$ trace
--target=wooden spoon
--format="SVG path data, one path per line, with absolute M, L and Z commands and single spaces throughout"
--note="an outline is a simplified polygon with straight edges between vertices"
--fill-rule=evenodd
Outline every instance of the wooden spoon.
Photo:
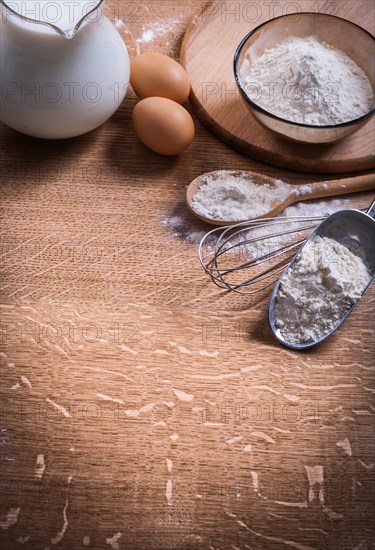
M 193 180 L 187 188 L 186 199 L 187 204 L 192 213 L 200 219 L 207 223 L 218 226 L 233 225 L 250 220 L 220 220 L 207 218 L 201 215 L 194 210 L 193 198 L 198 188 L 205 179 L 209 176 L 211 177 L 217 175 L 217 182 L 223 181 L 226 176 L 234 176 L 239 179 L 243 176 L 251 177 L 254 182 L 259 185 L 266 184 L 275 186 L 275 199 L 272 203 L 269 210 L 261 216 L 250 218 L 252 220 L 273 217 L 279 214 L 287 207 L 296 202 L 307 200 L 371 190 L 375 188 L 375 175 L 373 173 L 330 181 L 299 185 L 284 184 L 289 187 L 289 194 L 281 199 L 277 197 L 277 189 L 274 178 L 248 171 L 213 171 L 202 175 Z

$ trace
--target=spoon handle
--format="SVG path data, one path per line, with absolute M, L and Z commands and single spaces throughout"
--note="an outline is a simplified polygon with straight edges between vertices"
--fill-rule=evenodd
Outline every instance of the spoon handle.
M 297 200 L 306 200 L 346 194 L 375 189 L 375 174 L 373 173 L 330 181 L 326 181 L 309 184 L 299 187 Z

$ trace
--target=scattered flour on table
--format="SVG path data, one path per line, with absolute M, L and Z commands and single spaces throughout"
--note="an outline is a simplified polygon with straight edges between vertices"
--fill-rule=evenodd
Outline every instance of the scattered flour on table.
M 290 187 L 280 180 L 275 180 L 274 184 L 256 184 L 250 175 L 228 171 L 220 173 L 208 174 L 202 181 L 192 199 L 192 206 L 195 212 L 205 218 L 232 222 L 250 220 L 266 214 L 270 210 L 275 199 L 282 200 L 288 196 Z
M 256 258 L 265 254 L 271 253 L 298 240 L 304 236 L 303 227 L 310 225 L 318 225 L 319 219 L 315 222 L 305 221 L 287 221 L 283 222 L 283 218 L 313 217 L 323 218 L 340 210 L 346 208 L 350 208 L 350 201 L 347 199 L 329 199 L 327 200 L 319 200 L 297 203 L 286 208 L 279 216 L 274 218 L 280 222 L 276 225 L 270 225 L 257 228 L 253 228 L 249 231 L 241 235 L 241 241 L 253 240 L 241 246 L 243 251 L 253 258 Z M 282 233 L 293 230 L 296 232 L 283 235 Z M 308 230 L 307 234 L 312 232 L 313 228 Z
M 299 343 L 317 339 L 335 327 L 343 316 L 358 299 L 370 280 L 369 271 L 363 259 L 359 245 L 355 249 L 352 243 L 340 242 L 327 237 L 318 236 L 304 248 L 300 257 L 283 279 L 278 294 L 276 304 L 276 324 L 286 341 L 290 343 Z
M 291 121 L 319 126 L 340 124 L 363 116 L 372 108 L 374 96 L 373 89 L 364 71 L 349 57 L 342 51 L 311 36 L 302 38 L 290 36 L 272 48 L 265 51 L 260 57 L 253 59 L 251 47 L 241 70 L 241 76 L 245 80 L 247 93 L 252 100 L 261 107 L 277 116 Z
M 183 239 L 192 244 L 198 244 L 208 231 L 207 226 L 201 222 L 197 221 L 190 213 L 186 211 L 184 204 L 183 207 L 164 218 L 163 224 L 171 230 L 173 236 Z
M 174 237 L 182 239 L 192 244 L 198 244 L 201 240 L 212 227 L 196 219 L 186 208 L 184 204 L 182 204 L 161 221 L 171 232 Z M 319 200 L 297 203 L 285 209 L 283 213 L 275 218 L 281 220 L 286 216 L 326 216 L 345 208 L 351 207 L 350 201 L 346 199 L 329 199 L 325 200 Z M 257 256 L 268 252 L 270 248 L 279 247 L 290 242 L 295 239 L 295 235 L 271 237 L 269 237 L 270 233 L 275 232 L 275 228 L 269 227 L 270 228 L 251 229 L 251 238 L 262 237 L 261 241 L 244 245 L 244 251 L 252 256 Z M 281 232 L 293 228 L 298 228 L 306 224 L 298 222 L 279 224 L 276 231 Z M 212 236 L 211 243 L 215 243 L 217 236 Z M 247 239 L 244 234 L 241 240 Z

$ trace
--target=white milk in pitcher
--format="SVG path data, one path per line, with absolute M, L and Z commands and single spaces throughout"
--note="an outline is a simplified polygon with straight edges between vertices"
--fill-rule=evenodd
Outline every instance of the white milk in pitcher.
M 26 19 L 46 23 L 55 26 L 69 35 L 79 21 L 86 16 L 100 4 L 100 0 L 8 0 L 4 0 L 6 5 L 23 17 L 19 18 L 10 16 L 13 22 L 30 31 L 51 34 L 55 31 L 46 25 L 37 26 Z M 100 7 L 97 11 L 87 18 L 93 22 L 101 16 L 102 12 Z
M 12 14 L 2 7 L 2 17 L 0 23 L 1 105 L 1 120 L 10 127 L 31 136 L 53 139 L 72 137 L 85 133 L 101 125 L 118 109 L 125 95 L 129 79 L 129 58 L 124 42 L 116 29 L 102 12 L 103 2 L 84 0 L 8 0 L 7 5 L 22 16 L 32 19 L 34 23 Z M 94 9 L 77 31 L 74 27 Z M 53 28 L 38 21 L 57 27 Z

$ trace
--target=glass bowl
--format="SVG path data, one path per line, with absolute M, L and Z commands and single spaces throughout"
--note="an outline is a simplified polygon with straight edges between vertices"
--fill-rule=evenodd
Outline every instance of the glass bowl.
M 278 134 L 291 140 L 304 143 L 319 144 L 336 142 L 357 131 L 368 122 L 375 112 L 375 98 L 369 112 L 359 118 L 346 122 L 334 125 L 315 126 L 286 120 L 275 115 L 256 104 L 249 96 L 246 90 L 246 73 L 252 61 L 288 37 L 292 36 L 301 37 L 314 36 L 321 41 L 329 44 L 347 54 L 364 71 L 372 86 L 375 91 L 375 37 L 359 26 L 347 20 L 331 15 L 311 13 L 299 13 L 277 17 L 262 24 L 248 34 L 241 42 L 237 49 L 234 59 L 234 72 L 236 83 L 245 104 L 253 116 L 260 124 Z

